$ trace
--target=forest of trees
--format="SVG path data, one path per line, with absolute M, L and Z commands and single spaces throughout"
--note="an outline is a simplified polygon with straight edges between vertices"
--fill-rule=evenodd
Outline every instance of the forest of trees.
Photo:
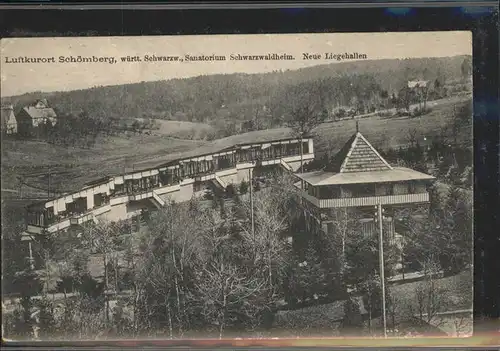
M 381 296 L 378 280 L 377 237 L 367 237 L 360 231 L 357 213 L 346 209 L 331 211 L 335 229 L 328 233 L 312 231 L 304 225 L 303 206 L 289 176 L 281 173 L 273 175 L 266 187 L 254 193 L 254 231 L 251 226 L 249 197 L 234 189 L 224 196 L 214 192 L 212 206 L 205 206 L 197 199 L 185 204 L 170 204 L 156 212 L 144 215 L 141 223 L 127 221 L 116 223 L 101 223 L 84 227 L 80 236 L 70 233 L 38 238 L 33 249 L 38 262 L 34 272 L 27 264 L 25 270 L 17 273 L 10 269 L 4 272 L 4 288 L 17 291 L 20 299 L 13 313 L 6 316 L 6 333 L 10 338 L 47 337 L 105 338 L 123 335 L 134 336 L 192 337 L 198 335 L 221 337 L 232 335 L 253 335 L 271 329 L 275 312 L 280 308 L 294 309 L 314 304 L 340 300 L 347 301 L 344 320 L 345 333 L 358 331 L 359 311 L 353 308 L 355 296 L 362 296 L 371 317 L 380 316 Z M 461 192 L 452 186 L 446 200 L 439 199 L 436 191 L 432 193 L 431 212 L 421 212 L 427 218 L 414 222 L 417 209 L 397 214 L 411 230 L 404 253 L 385 242 L 386 277 L 394 275 L 394 264 L 402 254 L 407 266 L 425 267 L 432 263 L 452 273 L 463 270 L 471 261 L 471 209 Z M 91 256 L 101 257 L 103 278 L 93 277 L 87 267 Z M 8 262 L 19 262 L 21 254 L 6 251 Z M 57 266 L 58 284 L 52 287 L 47 283 L 54 271 Z M 64 294 L 57 302 L 53 300 L 53 293 Z M 109 299 L 118 301 L 111 306 Z
M 461 81 L 470 73 L 470 61 L 468 57 L 459 56 L 450 58 L 440 58 L 347 62 L 306 68 L 293 71 L 279 71 L 261 74 L 233 74 L 202 76 L 191 78 L 102 87 L 66 92 L 43 93 L 38 92 L 2 99 L 2 103 L 7 102 L 14 104 L 16 110 L 38 98 L 47 98 L 61 115 L 79 116 L 83 111 L 98 123 L 120 125 L 120 120 L 132 120 L 136 118 L 161 119 L 208 123 L 223 131 L 218 137 L 248 131 L 283 126 L 284 111 L 288 102 L 286 91 L 305 82 L 317 82 L 321 87 L 323 103 L 330 118 L 334 109 L 347 106 L 356 109 L 358 113 L 372 112 L 376 109 L 389 107 L 396 104 L 395 98 L 397 94 L 399 103 L 406 104 L 410 99 L 403 99 L 408 80 L 417 79 L 430 80 L 437 88 L 429 92 L 428 99 L 446 95 L 446 83 Z

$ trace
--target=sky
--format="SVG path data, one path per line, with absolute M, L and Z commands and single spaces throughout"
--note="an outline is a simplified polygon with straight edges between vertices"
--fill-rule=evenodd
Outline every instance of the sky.
M 325 53 L 341 54 L 346 53 L 365 54 L 368 60 L 400 58 L 443 57 L 461 55 L 472 55 L 472 37 L 471 32 L 462 31 L 458 32 L 449 32 L 346 33 L 286 34 L 170 36 L 114 37 L 29 38 L 6 38 L 0 40 L 0 50 L 1 96 L 6 97 L 36 91 L 65 91 L 89 88 L 95 86 L 115 85 L 148 81 L 154 81 L 211 74 L 242 73 L 258 73 L 278 70 L 295 69 L 322 64 L 343 62 L 325 59 Z M 227 61 L 189 62 L 135 62 L 121 63 L 119 58 L 127 55 L 138 56 L 143 60 L 145 55 L 167 56 L 172 55 L 226 55 Z M 295 60 L 259 61 L 229 61 L 229 55 L 264 55 L 270 53 L 294 55 Z M 118 58 L 118 63 L 58 63 L 59 56 L 80 56 L 88 56 L 113 57 Z M 55 63 L 8 63 L 20 57 L 42 58 L 55 57 Z M 303 60 L 303 53 L 320 54 L 322 58 L 314 60 Z

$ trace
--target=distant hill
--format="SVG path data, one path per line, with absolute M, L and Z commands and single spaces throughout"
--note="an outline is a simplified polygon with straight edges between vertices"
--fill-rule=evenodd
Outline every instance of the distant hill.
M 286 102 L 282 98 L 283 88 L 302 82 L 323 79 L 328 79 L 327 95 L 331 106 L 349 105 L 353 99 L 373 100 L 383 92 L 390 94 L 397 92 L 411 79 L 439 80 L 443 83 L 460 80 L 463 76 L 463 63 L 470 65 L 471 56 L 458 56 L 447 58 L 396 59 L 368 61 L 346 62 L 322 65 L 295 70 L 279 71 L 261 74 L 239 74 L 214 75 L 112 86 L 96 87 L 88 89 L 65 92 L 35 92 L 1 99 L 3 103 L 12 103 L 17 110 L 36 99 L 46 98 L 59 114 L 71 113 L 76 114 L 84 110 L 95 118 L 120 120 L 121 119 L 148 118 L 207 123 L 212 125 L 223 124 L 228 121 L 238 121 L 242 122 L 262 119 L 264 125 L 259 128 L 280 127 L 279 112 Z

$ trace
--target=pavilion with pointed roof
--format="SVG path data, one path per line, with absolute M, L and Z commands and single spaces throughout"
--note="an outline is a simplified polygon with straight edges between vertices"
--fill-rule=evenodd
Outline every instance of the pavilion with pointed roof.
M 428 188 L 432 183 L 435 177 L 404 167 L 396 167 L 389 164 L 360 132 L 358 130 L 323 170 L 305 173 L 294 174 L 301 180 L 302 194 L 312 209 L 311 213 L 326 231 L 327 225 L 331 221 L 329 213 L 336 208 L 354 208 L 364 210 L 370 214 L 365 222 L 373 221 L 373 215 L 374 207 L 381 205 L 390 210 L 394 206 L 403 206 L 411 204 L 429 203 L 429 195 Z M 387 217 L 387 221 L 391 222 L 393 218 Z

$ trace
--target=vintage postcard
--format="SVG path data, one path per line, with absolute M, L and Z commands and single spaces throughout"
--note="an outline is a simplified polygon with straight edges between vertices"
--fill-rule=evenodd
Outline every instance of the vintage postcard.
M 108 37 L 19 38 L 1 39 L 2 335 L 10 340 L 76 340 L 130 338 L 238 338 L 470 336 L 472 332 L 473 263 L 472 192 L 472 37 L 470 32 L 446 32 Z

